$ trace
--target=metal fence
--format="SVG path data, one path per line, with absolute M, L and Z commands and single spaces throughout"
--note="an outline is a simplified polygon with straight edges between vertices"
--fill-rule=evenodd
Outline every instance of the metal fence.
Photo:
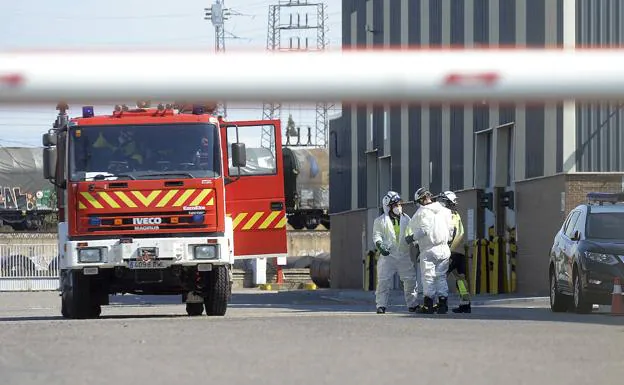
M 0 291 L 24 291 L 47 290 L 57 290 L 59 285 L 58 252 L 58 247 L 56 243 L 40 243 L 36 244 L 0 244 Z

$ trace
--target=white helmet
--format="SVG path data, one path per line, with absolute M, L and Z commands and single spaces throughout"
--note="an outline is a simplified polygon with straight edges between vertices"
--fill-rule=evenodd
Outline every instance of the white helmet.
M 388 191 L 388 193 L 384 196 L 382 200 L 382 204 L 384 209 L 389 209 L 390 206 L 397 203 L 401 201 L 401 197 L 400 196 L 397 192 L 393 191 Z
M 427 196 L 432 197 L 432 195 L 430 191 L 424 187 L 421 187 L 415 192 L 414 197 L 414 201 L 418 202 L 419 201 L 422 199 Z
M 455 193 L 451 191 L 445 191 L 440 195 L 443 195 L 445 199 L 451 203 L 452 205 L 456 205 L 457 203 L 457 197 Z

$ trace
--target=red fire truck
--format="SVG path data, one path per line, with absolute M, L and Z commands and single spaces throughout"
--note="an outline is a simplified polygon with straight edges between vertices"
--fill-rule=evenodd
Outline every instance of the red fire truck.
M 109 294 L 181 295 L 189 315 L 225 315 L 231 292 L 233 263 L 235 258 L 285 257 L 287 252 L 282 155 L 280 126 L 279 120 L 245 121 L 226 121 L 214 116 L 212 106 L 175 103 L 150 107 L 148 102 L 139 102 L 135 109 L 119 104 L 110 115 L 95 115 L 93 106 L 82 107 L 82 116 L 69 119 L 66 104 L 58 104 L 59 114 L 51 130 L 43 135 L 44 177 L 54 184 L 58 195 L 59 223 L 60 284 L 63 316 L 67 318 L 99 317 L 102 305 L 109 305 Z M 261 137 L 272 136 L 268 150 Z

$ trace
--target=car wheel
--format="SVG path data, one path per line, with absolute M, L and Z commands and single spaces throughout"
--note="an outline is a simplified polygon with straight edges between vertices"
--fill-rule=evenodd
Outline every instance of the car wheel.
M 551 270 L 550 277 L 550 307 L 553 312 L 566 312 L 569 307 L 569 298 L 561 293 L 559 291 L 554 271 Z
M 573 298 L 574 302 L 574 309 L 576 313 L 582 314 L 586 314 L 591 312 L 593 304 L 586 301 L 581 282 L 581 278 L 579 273 L 575 269 L 574 278 L 574 294 Z

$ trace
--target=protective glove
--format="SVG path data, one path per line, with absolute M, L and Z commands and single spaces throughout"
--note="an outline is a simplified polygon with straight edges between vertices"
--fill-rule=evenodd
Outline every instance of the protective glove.
M 413 234 L 410 234 L 405 237 L 406 244 L 410 245 L 415 242 L 414 236 Z
M 388 256 L 390 252 L 389 247 L 388 247 L 381 242 L 377 242 L 377 244 L 376 244 L 382 256 Z

